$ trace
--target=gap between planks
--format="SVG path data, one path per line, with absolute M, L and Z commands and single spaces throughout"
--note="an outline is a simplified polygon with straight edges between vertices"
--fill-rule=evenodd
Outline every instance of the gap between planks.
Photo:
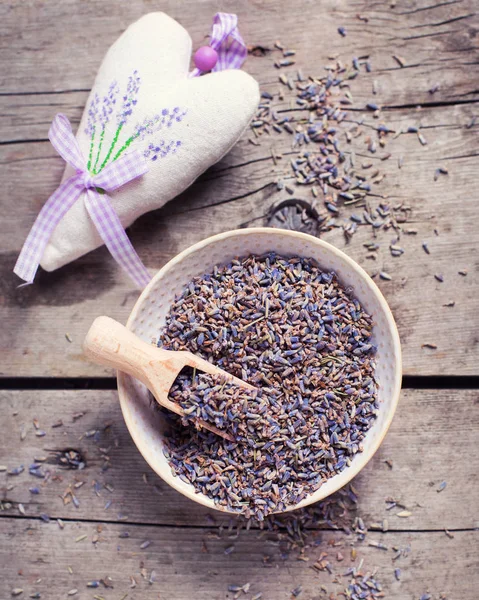
M 10 377 L 0 378 L 0 390 L 117 390 L 117 377 Z M 442 390 L 467 389 L 471 390 L 479 389 L 479 375 L 463 376 L 411 376 L 405 375 L 402 379 L 402 389 L 437 389 Z
M 393 105 L 381 105 L 381 110 L 391 112 L 405 110 L 444 108 L 478 104 L 479 99 L 466 99 L 462 100 L 448 100 L 433 102 L 421 102 Z M 0 146 L 6 146 L 22 144 L 43 143 L 50 143 L 49 137 L 45 138 L 5 140 L 0 141 Z M 359 107 L 348 106 L 347 111 L 354 114 L 370 114 L 369 110 L 365 108 Z M 300 112 L 304 109 L 294 108 L 292 109 L 286 109 L 278 110 L 278 113 Z M 71 120 L 72 124 L 77 124 L 76 120 Z
M 102 524 L 115 525 L 125 527 L 131 526 L 142 527 L 190 529 L 213 530 L 217 530 L 222 523 L 208 524 L 199 523 L 181 524 L 156 523 L 128 520 L 128 521 L 85 518 L 77 517 L 77 518 L 49 515 L 50 522 L 54 522 L 58 520 L 68 523 L 97 524 Z M 423 533 L 425 534 L 430 533 L 437 534 L 445 531 L 440 529 L 420 528 L 402 529 L 388 528 L 387 531 L 368 529 L 368 533 L 372 533 L 379 534 L 383 533 L 406 534 Z M 40 523 L 44 523 L 43 518 L 30 515 L 5 515 L 0 512 L 0 520 L 34 521 Z M 308 531 L 327 532 L 347 535 L 341 528 L 321 527 L 313 527 L 309 525 L 305 525 L 302 529 Z M 478 527 L 454 528 L 447 528 L 447 532 L 454 533 L 478 532 Z M 262 529 L 256 525 L 251 525 L 250 531 L 261 531 L 270 532 L 266 528 Z M 286 526 L 280 526 L 277 531 L 282 532 L 287 532 Z M 244 527 L 239 531 L 245 531 Z M 232 514 L 231 519 L 235 518 Z

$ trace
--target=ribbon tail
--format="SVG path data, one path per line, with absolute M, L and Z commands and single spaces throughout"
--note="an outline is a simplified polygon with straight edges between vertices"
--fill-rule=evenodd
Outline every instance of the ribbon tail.
M 76 174 L 63 183 L 59 187 L 50 197 L 42 208 L 32 228 L 29 233 L 16 262 L 13 272 L 28 284 L 32 283 L 49 240 L 55 228 L 66 213 L 81 195 L 82 186 L 78 186 L 78 180 Z
M 86 190 L 85 205 L 89 214 L 103 241 L 114 258 L 127 273 L 137 286 L 142 289 L 150 282 L 151 277 L 132 245 L 121 223 L 119 218 L 110 201 L 110 198 L 105 194 L 100 195 L 96 190 L 90 188 Z

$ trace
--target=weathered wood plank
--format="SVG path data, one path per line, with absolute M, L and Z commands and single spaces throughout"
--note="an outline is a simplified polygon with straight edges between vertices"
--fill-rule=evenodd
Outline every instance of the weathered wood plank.
M 374 578 L 381 584 L 385 597 L 392 600 L 417 599 L 428 590 L 433 598 L 460 598 L 464 600 L 476 600 L 479 566 L 477 555 L 479 532 L 459 532 L 450 540 L 441 532 L 369 534 L 367 540 L 384 544 L 391 549 L 385 551 L 363 544 L 358 544 L 356 561 L 351 563 L 349 546 L 355 538 L 340 533 L 322 532 L 318 538 L 318 546 L 305 552 L 311 562 L 297 561 L 295 551 L 285 560 L 277 543 L 255 531 L 241 532 L 238 539 L 232 540 L 226 535 L 217 539 L 215 531 L 196 528 L 163 528 L 68 522 L 62 531 L 54 521 L 47 524 L 32 520 L 0 519 L 1 598 L 9 598 L 13 589 L 24 589 L 22 598 L 39 591 L 42 598 L 68 598 L 68 592 L 80 600 L 93 597 L 95 593 L 100 597 L 182 600 L 217 600 L 236 597 L 228 586 L 250 584 L 248 595 L 241 593 L 240 597 L 249 599 L 262 591 L 262 600 L 290 599 L 292 589 L 302 586 L 301 599 L 330 598 L 329 593 L 343 591 L 351 579 L 343 575 L 351 565 L 363 564 L 361 571 L 364 575 L 375 570 Z M 324 551 L 334 573 L 318 572 L 310 567 Z M 110 576 L 113 589 L 87 589 L 87 582 L 103 579 Z M 410 546 L 409 555 L 394 562 L 392 546 L 403 548 Z M 394 568 L 401 569 L 400 582 L 394 578 Z M 129 539 L 119 539 L 119 535 L 127 529 Z M 147 549 L 139 549 L 145 540 L 152 542 Z M 229 555 L 224 550 L 233 544 L 235 549 Z M 338 552 L 344 556 L 344 560 L 337 561 Z M 137 586 L 131 589 L 132 576 Z
M 74 127 L 78 125 L 90 91 L 72 91 L 26 94 L 0 95 L 0 143 L 31 142 L 41 140 L 47 141 L 48 129 L 54 115 L 60 112 L 67 115 Z M 411 89 L 411 79 L 418 80 L 426 87 L 429 73 L 417 73 L 412 77 L 408 69 L 397 68 L 390 71 L 378 69 L 370 73 L 362 73 L 360 77 L 352 86 L 354 103 L 350 108 L 356 111 L 363 109 L 368 102 L 380 100 L 381 107 L 385 110 L 390 111 L 407 105 L 422 106 L 426 109 L 444 105 L 461 106 L 465 108 L 465 115 L 477 113 L 477 103 L 469 93 L 457 94 L 457 100 L 441 100 L 426 90 L 427 96 L 422 92 Z M 263 80 L 258 80 L 262 90 L 274 93 L 280 88 L 277 77 L 277 73 L 266 58 L 253 58 L 257 61 L 262 61 L 262 68 L 266 74 Z M 391 88 L 395 87 L 411 91 L 411 96 L 401 103 L 395 95 L 390 95 Z M 324 74 L 322 66 L 307 70 L 308 64 L 298 58 L 298 63 L 306 73 L 320 76 Z M 470 85 L 473 74 L 465 74 L 455 64 L 452 68 L 456 77 Z M 374 97 L 372 91 L 373 81 L 377 82 L 378 95 Z M 345 62 L 350 62 L 351 56 L 345 56 Z M 287 74 L 296 73 L 293 67 Z M 320 65 L 327 64 L 327 60 L 322 62 L 318 61 Z M 285 103 L 283 108 L 288 108 L 289 104 Z
M 133 444 L 122 418 L 115 391 L 22 391 L 0 392 L 0 400 L 3 418 L 3 434 L 0 443 L 0 463 L 11 468 L 24 464 L 25 472 L 18 476 L 1 475 L 2 500 L 13 505 L 2 514 L 19 515 L 18 503 L 22 503 L 28 517 L 46 513 L 53 517 L 117 521 L 120 515 L 127 515 L 129 522 L 162 524 L 203 525 L 211 523 L 207 510 L 188 500 L 167 486 L 149 468 Z M 359 513 L 368 525 L 388 518 L 390 530 L 431 530 L 472 528 L 479 525 L 476 499 L 479 494 L 479 450 L 477 444 L 479 425 L 479 392 L 462 390 L 404 390 L 396 417 L 381 449 L 353 483 L 359 494 Z M 67 448 L 77 449 L 86 459 L 86 468 L 81 471 L 59 469 L 54 452 Z M 46 484 L 28 474 L 28 465 L 42 455 L 50 460 L 42 469 L 51 471 L 50 480 Z M 388 512 L 385 500 L 391 496 L 406 506 L 413 514 L 408 518 L 397 518 L 400 508 Z M 84 481 L 81 487 L 73 489 L 79 504 L 77 509 L 71 501 L 64 506 L 61 497 L 69 487 Z M 32 419 L 38 419 L 38 427 L 46 432 L 45 437 L 37 437 Z M 213 515 L 219 523 L 229 519 L 214 510 Z M 28 491 L 30 486 L 38 486 L 41 492 L 34 496 Z M 447 481 L 447 488 L 438 494 L 437 490 L 441 481 Z M 83 411 L 84 416 L 74 421 L 74 414 Z M 63 426 L 51 428 L 61 418 Z M 98 496 L 93 485 L 99 483 Z M 384 460 L 393 461 L 391 469 Z M 112 485 L 110 492 L 105 485 Z
M 278 38 L 297 51 L 297 57 L 307 68 L 316 67 L 331 55 L 372 55 L 378 68 L 386 72 L 385 89 L 392 104 L 409 104 L 430 99 L 428 89 L 439 81 L 441 85 L 433 100 L 446 101 L 478 98 L 473 80 L 463 77 L 466 72 L 477 72 L 477 65 L 469 58 L 478 48 L 474 33 L 478 23 L 474 0 L 440 3 L 429 10 L 419 10 L 428 6 L 428 1 L 400 3 L 395 8 L 365 0 L 352 3 L 327 0 L 319 7 L 306 1 L 296 2 L 293 15 L 290 5 L 268 2 L 257 5 L 245 1 L 235 2 L 229 0 L 222 5 L 223 10 L 237 12 L 242 33 L 249 44 L 268 46 Z M 171 0 L 153 6 L 137 2 L 119 4 L 112 0 L 83 3 L 75 0 L 66 0 L 59 6 L 32 0 L 1 7 L 5 50 L 2 54 L 1 85 L 3 93 L 59 91 L 89 89 L 101 60 L 107 48 L 129 24 L 150 10 L 163 10 L 181 22 L 191 34 L 195 47 L 201 44 L 210 29 L 211 18 L 218 8 L 211 0 L 201 2 L 201 11 L 195 0 L 178 3 Z M 247 69 L 263 82 L 267 79 L 260 61 L 251 58 Z M 405 68 L 399 78 L 390 72 L 400 70 L 398 63 L 391 57 L 395 54 L 405 58 Z M 410 78 L 424 77 L 424 86 L 411 86 Z M 347 36 L 343 38 L 336 32 L 339 25 L 346 28 Z M 369 20 L 360 20 L 358 14 Z
M 322 237 L 340 247 L 366 267 L 370 274 L 384 269 L 393 275 L 393 282 L 379 282 L 396 316 L 403 344 L 405 374 L 446 375 L 477 374 L 479 351 L 477 336 L 479 318 L 476 310 L 479 234 L 475 224 L 476 198 L 474 183 L 478 160 L 475 142 L 478 127 L 464 128 L 471 116 L 464 107 L 438 107 L 417 113 L 408 110 L 394 111 L 387 115 L 390 126 L 398 128 L 421 122 L 429 142 L 426 148 L 420 145 L 415 135 L 404 135 L 389 143 L 386 150 L 393 155 L 387 162 L 374 156 L 362 159 L 357 148 L 358 160 L 370 160 L 387 175 L 374 192 L 411 206 L 410 225 L 418 230 L 418 235 L 404 236 L 400 242 L 406 252 L 401 258 L 392 258 L 388 250 L 394 234 L 379 231 L 377 241 L 381 247 L 376 261 L 367 260 L 363 243 L 371 240 L 371 228 L 362 227 L 347 245 L 339 228 Z M 10 323 L 0 341 L 2 376 L 75 376 L 102 375 L 108 372 L 87 363 L 81 357 L 81 342 L 92 320 L 103 312 L 125 322 L 136 295 L 103 248 L 53 274 L 41 273 L 32 287 L 16 289 L 17 279 L 11 271 L 22 242 L 44 200 L 57 186 L 63 166 L 48 144 L 19 144 L 0 148 L 5 214 L 0 223 L 1 255 L 1 298 L 6 323 Z M 181 250 L 209 235 L 248 224 L 262 226 L 271 205 L 287 197 L 287 192 L 277 192 L 274 181 L 288 170 L 289 157 L 285 156 L 275 168 L 270 157 L 272 143 L 265 138 L 259 147 L 252 147 L 245 139 L 220 163 L 208 172 L 185 193 L 159 211 L 145 216 L 131 227 L 131 238 L 145 262 L 153 271 Z M 281 137 L 273 143 L 278 152 L 290 152 L 290 138 Z M 449 167 L 449 175 L 433 181 L 437 166 Z M 312 199 L 311 190 L 299 186 L 295 192 L 300 198 Z M 421 247 L 422 240 L 429 243 L 432 255 L 426 255 Z M 438 350 L 432 351 L 421 347 L 426 342 L 437 344 Z M 434 274 L 444 274 L 445 281 L 441 284 L 434 279 Z M 401 171 L 397 167 L 398 156 L 405 157 Z M 69 332 L 74 342 L 70 345 L 63 336 Z M 459 269 L 469 270 L 467 277 L 458 276 Z M 456 301 L 455 307 L 444 307 L 449 301 Z M 352 206 L 344 215 L 357 211 Z M 366 116 L 366 126 L 374 120 Z M 381 200 L 372 196 L 372 204 Z
M 377 101 L 386 108 L 425 103 L 423 111 L 392 109 L 382 113 L 391 126 L 422 124 L 429 146 L 421 147 L 414 136 L 402 136 L 388 147 L 393 157 L 383 164 L 377 156 L 369 157 L 388 175 L 375 192 L 410 204 L 418 235 L 402 241 L 407 253 L 399 260 L 390 258 L 388 246 L 393 236 L 383 236 L 378 262 L 366 261 L 362 242 L 370 240 L 369 232 L 361 231 L 345 249 L 372 272 L 382 269 L 394 272 L 394 282 L 381 284 L 398 320 L 404 348 L 404 369 L 406 374 L 476 374 L 479 351 L 476 316 L 478 235 L 475 225 L 475 175 L 477 168 L 476 127 L 464 128 L 474 114 L 474 104 L 441 106 L 475 99 L 475 50 L 473 2 L 452 2 L 428 8 L 427 2 L 403 4 L 393 9 L 362 1 L 354 5 L 326 2 L 319 10 L 308 3 L 297 7 L 294 19 L 285 19 L 277 8 L 234 2 L 245 37 L 253 43 L 269 44 L 278 37 L 297 50 L 296 61 L 306 72 L 316 73 L 331 54 L 370 56 L 374 71 L 354 81 L 355 108 L 361 109 L 370 98 L 373 78 L 379 82 Z M 41 205 L 58 184 L 64 166 L 48 143 L 14 143 L 0 147 L 0 177 L 3 183 L 4 216 L 0 223 L 2 290 L 0 296 L 8 326 L 0 342 L 2 376 L 88 376 L 105 374 L 99 367 L 86 364 L 81 358 L 80 343 L 92 319 L 103 312 L 125 321 L 134 299 L 129 282 L 117 271 L 105 249 L 94 253 L 52 275 L 42 274 L 33 288 L 17 290 L 11 271 L 18 251 Z M 52 113 L 62 110 L 77 123 L 99 61 L 107 46 L 129 22 L 146 10 L 135 2 L 112 9 L 106 2 L 77 3 L 71 0 L 55 8 L 31 1 L 2 7 L 6 46 L 0 102 L 0 140 L 44 140 Z M 270 140 L 263 139 L 259 148 L 247 142 L 248 133 L 232 152 L 185 193 L 162 210 L 142 218 L 130 229 L 133 241 L 148 266 L 155 270 L 180 250 L 211 234 L 248 224 L 262 224 L 271 204 L 285 197 L 272 184 L 285 169 L 286 155 L 273 170 Z M 217 9 L 209 2 L 202 2 L 201 19 L 189 4 L 163 3 L 160 8 L 178 18 L 191 30 L 196 46 L 209 27 L 209 13 Z M 268 90 L 279 88 L 272 54 L 250 58 L 248 68 Z M 85 47 L 84 23 L 92 24 L 88 29 L 88 50 L 80 60 L 69 49 Z M 434 170 L 440 165 L 449 166 L 450 176 L 433 183 Z M 277 152 L 290 152 L 290 140 L 272 138 Z M 323 237 L 342 248 L 346 245 L 339 230 Z M 424 255 L 419 245 L 426 238 L 434 250 L 430 258 Z M 352 117 L 365 118 L 366 126 L 376 124 L 369 113 L 353 112 Z M 406 59 L 407 68 L 400 68 L 391 56 L 395 52 Z M 426 341 L 439 346 L 435 353 L 420 347 Z M 349 33 L 344 39 L 337 34 L 337 25 L 344 25 Z M 402 171 L 395 169 L 398 156 L 406 157 Z M 444 273 L 445 284 L 436 283 L 433 273 Z M 467 279 L 456 275 L 459 268 L 470 269 Z M 296 193 L 309 199 L 310 191 L 299 188 Z M 367 24 L 357 19 L 356 13 L 369 16 Z M 433 95 L 427 91 L 437 82 L 440 89 Z M 441 234 L 436 240 L 432 232 L 436 226 Z M 453 309 L 442 305 L 455 299 Z M 366 153 L 360 144 L 356 156 Z M 70 332 L 73 344 L 63 339 Z

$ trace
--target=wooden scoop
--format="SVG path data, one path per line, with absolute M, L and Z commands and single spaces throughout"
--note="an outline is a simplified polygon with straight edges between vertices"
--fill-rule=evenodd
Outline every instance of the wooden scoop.
M 189 366 L 203 372 L 224 377 L 227 380 L 245 388 L 253 390 L 253 386 L 233 376 L 203 359 L 187 351 L 168 351 L 147 343 L 142 340 L 118 322 L 106 316 L 101 316 L 94 321 L 89 330 L 83 344 L 83 350 L 86 357 L 92 362 L 97 364 L 115 368 L 128 374 L 142 382 L 152 393 L 158 403 L 169 410 L 181 416 L 185 415 L 184 408 L 168 399 L 168 393 L 174 381 L 184 367 Z M 233 437 L 225 432 L 202 420 L 197 420 L 198 427 L 205 428 L 226 439 L 233 441 Z

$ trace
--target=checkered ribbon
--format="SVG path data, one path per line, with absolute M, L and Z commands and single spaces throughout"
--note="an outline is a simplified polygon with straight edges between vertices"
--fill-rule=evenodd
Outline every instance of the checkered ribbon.
M 247 56 L 247 48 L 239 32 L 237 25 L 238 19 L 236 14 L 222 13 L 218 13 L 214 16 L 209 45 L 218 53 L 218 61 L 212 71 L 221 71 L 225 69 L 240 69 Z M 190 77 L 194 77 L 203 73 L 197 67 L 190 73 Z
M 96 227 L 100 236 L 112 255 L 138 286 L 142 288 L 148 284 L 151 277 L 135 251 L 106 192 L 110 192 L 147 172 L 148 167 L 140 151 L 134 151 L 126 154 L 106 166 L 100 173 L 93 175 L 89 172 L 78 143 L 73 134 L 70 122 L 65 115 L 57 114 L 49 130 L 49 138 L 53 146 L 63 159 L 76 169 L 76 174 L 63 182 L 47 201 L 40 212 L 26 240 L 15 265 L 14 272 L 27 283 L 32 283 L 45 249 L 54 230 L 62 218 L 85 191 L 84 202 L 89 215 Z

